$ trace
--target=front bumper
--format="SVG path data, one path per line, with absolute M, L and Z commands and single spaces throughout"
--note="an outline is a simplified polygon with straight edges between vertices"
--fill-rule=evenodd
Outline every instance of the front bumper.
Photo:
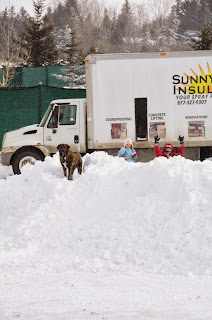
M 11 158 L 13 154 L 13 152 L 11 152 L 3 153 L 2 151 L 1 156 L 1 161 L 2 165 L 8 166 L 11 165 L 10 162 Z

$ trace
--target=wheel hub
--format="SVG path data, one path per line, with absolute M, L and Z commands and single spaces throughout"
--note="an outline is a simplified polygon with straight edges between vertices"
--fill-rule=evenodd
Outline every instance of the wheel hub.
M 37 160 L 33 157 L 31 156 L 27 156 L 25 157 L 20 161 L 19 165 L 19 169 L 20 169 L 25 165 L 27 164 L 34 165 L 36 161 Z

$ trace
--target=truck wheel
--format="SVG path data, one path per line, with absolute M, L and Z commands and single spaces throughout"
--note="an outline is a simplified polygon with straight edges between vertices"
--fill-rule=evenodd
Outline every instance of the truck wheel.
M 21 174 L 21 169 L 25 164 L 29 163 L 33 165 L 34 165 L 37 160 L 39 160 L 43 161 L 45 157 L 40 153 L 33 150 L 28 150 L 30 151 L 25 150 L 17 154 L 14 158 L 12 162 L 12 167 L 14 174 Z

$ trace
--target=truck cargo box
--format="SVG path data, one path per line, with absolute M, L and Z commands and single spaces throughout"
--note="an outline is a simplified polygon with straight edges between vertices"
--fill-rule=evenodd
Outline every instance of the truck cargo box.
M 165 143 L 168 139 L 173 145 L 178 145 L 177 139 L 179 135 L 184 136 L 186 147 L 212 146 L 212 140 L 212 51 L 197 51 L 192 52 L 124 54 L 101 54 L 89 55 L 86 59 L 87 111 L 87 127 L 88 149 L 116 148 L 121 147 L 126 136 L 132 139 L 135 148 L 152 148 L 154 144 L 154 137 L 157 133 Z

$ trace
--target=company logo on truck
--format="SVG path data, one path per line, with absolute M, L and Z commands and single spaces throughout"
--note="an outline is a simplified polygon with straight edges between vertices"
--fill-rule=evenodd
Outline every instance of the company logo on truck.
M 192 75 L 188 76 L 185 72 L 183 75 L 174 75 L 173 77 L 174 93 L 176 95 L 186 94 L 191 95 L 195 95 L 212 94 L 212 75 L 209 64 L 207 61 L 207 72 L 206 74 L 200 65 L 199 66 L 200 72 L 201 74 L 199 75 L 193 70 L 190 68 Z

